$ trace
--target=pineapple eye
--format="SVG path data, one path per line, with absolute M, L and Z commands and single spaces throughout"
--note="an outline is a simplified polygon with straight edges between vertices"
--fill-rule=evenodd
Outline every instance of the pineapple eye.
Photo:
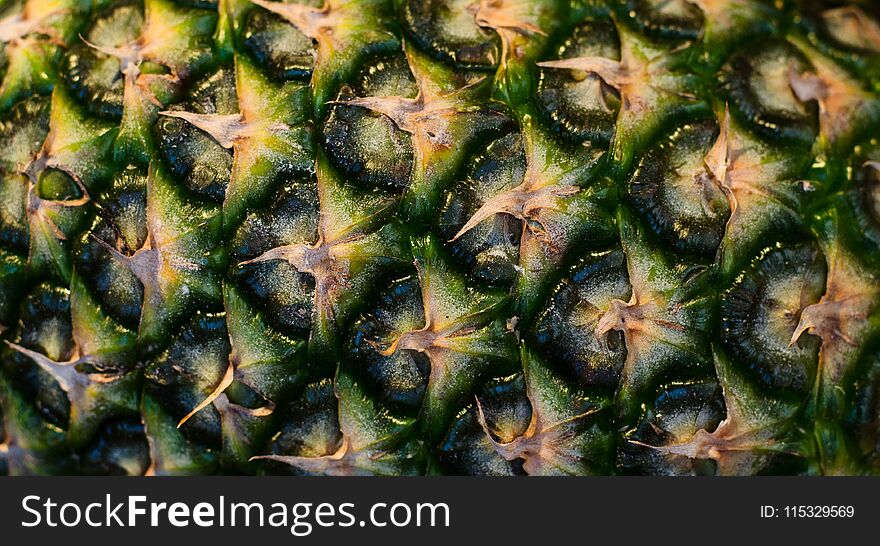
M 627 11 L 642 31 L 657 38 L 661 38 L 681 40 L 696 40 L 699 36 L 704 24 L 704 18 L 703 13 L 694 1 L 686 0 L 628 0 L 626 6 Z
M 379 187 L 401 193 L 408 185 L 413 162 L 412 136 L 397 127 L 388 117 L 374 113 L 366 109 L 349 107 L 342 104 L 334 104 L 323 127 L 323 136 L 329 155 L 340 170 L 359 185 L 365 188 Z M 354 97 L 381 96 L 396 96 L 414 98 L 418 90 L 405 60 L 402 56 L 385 59 L 381 58 L 363 70 L 351 86 L 343 86 L 336 100 L 344 101 Z
M 144 427 L 139 418 L 119 418 L 106 422 L 101 428 L 94 441 L 81 452 L 80 459 L 84 471 L 91 475 L 124 475 L 139 476 L 144 474 L 150 465 L 149 445 L 145 434 Z
M 66 430 L 70 419 L 70 405 L 64 392 L 54 379 L 43 372 L 25 357 L 21 358 L 15 357 L 10 359 L 10 363 L 20 363 L 21 367 L 17 367 L 10 370 L 11 381 L 34 405 L 39 418 L 60 430 Z
M 496 453 L 490 443 L 486 442 L 486 433 L 480 425 L 477 407 L 473 404 L 458 415 L 438 448 L 438 459 L 446 470 L 456 475 L 513 475 L 524 474 L 521 460 L 507 461 Z M 523 374 L 517 374 L 510 377 L 494 379 L 488 382 L 477 394 L 490 431 L 495 440 L 506 443 L 514 440 L 525 432 L 532 416 L 532 408 L 526 395 Z
M 491 429 L 493 437 L 502 442 L 509 442 L 525 433 L 533 414 L 532 406 L 526 394 L 525 382 L 522 374 L 517 374 L 509 377 L 499 378 L 488 381 L 477 395 L 480 399 L 484 415 Z
M 38 181 L 35 189 L 36 193 L 41 199 L 62 201 L 69 200 L 74 200 L 82 197 L 82 192 L 72 177 L 65 172 L 55 169 L 47 169 L 40 173 Z
M 155 126 L 160 149 L 174 175 L 185 183 L 193 193 L 216 202 L 222 202 L 230 177 L 233 153 L 219 145 L 211 136 L 182 119 L 168 116 L 160 116 Z M 185 100 L 172 106 L 168 110 L 189 112 L 199 114 L 213 114 L 226 115 L 238 113 L 234 71 L 230 69 L 222 69 L 201 82 L 197 82 Z
M 718 133 L 717 124 L 713 121 L 706 121 L 683 126 L 675 131 L 668 140 L 649 150 L 642 158 L 629 183 L 628 196 L 630 201 L 658 237 L 677 251 L 704 262 L 713 260 L 724 233 L 730 210 L 729 204 L 722 190 L 705 168 L 704 159 L 714 143 Z
M 120 63 L 118 59 L 96 50 L 79 39 L 71 44 L 66 66 L 63 71 L 72 92 L 90 112 L 98 115 L 117 119 L 122 116 L 124 79 L 120 72 Z M 121 47 L 135 40 L 140 34 L 144 21 L 143 9 L 138 1 L 117 3 L 97 15 L 83 36 L 89 43 L 108 48 Z
M 687 441 L 701 430 L 714 431 L 725 416 L 725 408 L 721 388 L 715 380 L 666 386 L 659 395 L 647 404 L 645 414 L 637 426 L 626 435 L 628 440 L 620 456 L 620 463 L 627 473 L 658 475 L 715 475 L 715 464 L 711 461 L 664 454 L 647 446 L 665 446 Z
M 582 260 L 565 279 L 560 282 L 550 297 L 547 307 L 539 316 L 532 330 L 526 334 L 538 353 L 549 362 L 557 362 L 569 370 L 571 375 L 582 385 L 609 389 L 612 393 L 617 386 L 627 352 L 622 333 L 617 331 L 611 331 L 601 340 L 596 334 L 598 322 L 612 300 L 628 301 L 631 295 L 625 255 L 620 249 L 592 253 Z
M 299 243 L 313 244 L 317 237 L 318 211 L 318 195 L 311 181 L 293 180 L 286 183 L 278 193 L 273 203 L 261 209 L 250 212 L 236 231 L 231 244 L 234 279 L 248 297 L 252 298 L 265 311 L 268 322 L 279 331 L 294 338 L 307 339 L 312 326 L 313 317 L 314 281 L 310 275 L 299 272 L 285 260 L 275 260 L 238 266 L 242 262 L 256 258 L 270 249 Z
M 721 297 L 721 345 L 733 361 L 750 370 L 759 382 L 767 387 L 802 392 L 809 388 L 817 361 L 819 340 L 811 336 L 802 336 L 796 343 L 790 344 L 801 312 L 806 306 L 817 302 L 823 293 L 825 284 L 825 264 L 822 254 L 814 244 L 803 243 L 796 245 L 777 247 L 765 252 Z
M 119 174 L 114 180 L 113 189 L 107 192 L 101 202 L 101 215 L 113 229 L 125 249 L 132 252 L 145 244 L 148 236 L 146 224 L 147 205 L 146 200 L 146 180 L 144 175 L 141 171 L 134 169 L 128 169 Z
M 70 317 L 70 293 L 67 289 L 54 286 L 48 283 L 42 283 L 33 288 L 21 302 L 19 320 L 19 332 L 15 339 L 17 344 L 45 355 L 56 361 L 65 361 L 73 355 L 75 350 L 72 325 Z M 49 423 L 67 431 L 70 417 L 70 404 L 65 393 L 54 377 L 42 369 L 26 356 L 18 353 L 7 354 L 3 358 L 13 364 L 13 380 L 27 395 L 29 400 L 33 400 L 41 417 Z
M 144 372 L 145 393 L 157 401 L 176 423 L 206 398 L 220 381 L 229 364 L 229 341 L 224 315 L 196 313 L 181 329 L 166 349 L 154 358 L 150 359 Z M 220 448 L 220 415 L 214 407 L 207 407 L 192 416 L 180 430 L 186 438 L 212 448 Z
M 545 123 L 555 132 L 577 143 L 589 143 L 593 146 L 607 147 L 611 141 L 620 104 L 619 93 L 595 75 L 565 70 L 541 68 L 536 99 Z M 620 45 L 616 29 L 610 20 L 596 20 L 581 24 L 557 47 L 553 56 L 544 60 L 555 60 L 582 57 L 600 57 L 616 60 L 620 60 Z
M 731 113 L 762 137 L 774 142 L 794 143 L 810 146 L 818 133 L 818 111 L 814 104 L 805 104 L 798 100 L 791 88 L 790 75 L 792 70 L 801 73 L 809 69 L 809 65 L 804 56 L 791 45 L 785 42 L 776 41 L 762 44 L 734 55 L 722 68 L 719 77 L 723 94 L 729 102 Z
M 304 80 L 310 78 L 314 63 L 313 44 L 312 40 L 278 15 L 263 9 L 253 9 L 247 14 L 242 31 L 243 45 L 245 50 L 252 55 L 258 64 L 266 68 L 269 74 L 280 80 L 300 79 Z
M 47 99 L 39 97 L 34 97 L 17 104 L 0 119 L 0 142 L 3 152 L 0 156 L 0 171 L 5 176 L 13 175 L 34 156 L 39 149 L 48 132 L 49 125 L 49 103 Z
M 28 184 L 23 175 L 19 174 L 22 165 L 26 165 L 37 153 L 48 132 L 49 105 L 47 99 L 33 98 L 17 104 L 0 122 L 0 148 L 4 151 L 0 156 L 0 215 L 0 241 L 6 249 L 20 251 L 27 255 L 28 233 L 26 207 Z
M 474 14 L 470 7 L 475 4 L 474 0 L 407 0 L 403 5 L 402 21 L 406 37 L 416 43 L 422 50 L 430 52 L 433 56 L 453 63 L 461 67 L 484 68 L 494 68 L 498 63 L 501 49 L 500 41 L 495 33 L 489 32 L 477 25 Z
M 80 241 L 80 250 L 74 263 L 75 268 L 85 284 L 100 300 L 101 307 L 111 316 L 130 329 L 137 330 L 143 299 L 143 290 L 135 276 L 114 258 L 98 239 L 118 249 L 126 255 L 131 255 L 145 244 L 147 237 L 146 175 L 138 169 L 128 168 L 113 179 L 112 186 L 101 195 L 98 217 L 87 234 L 83 235 Z
M 447 241 L 452 239 L 484 202 L 499 193 L 513 188 L 521 183 L 526 167 L 522 136 L 516 131 L 490 143 L 484 153 L 475 158 L 463 180 L 455 183 L 447 193 L 440 214 L 439 224 L 440 236 Z M 522 230 L 521 221 L 506 214 L 500 214 L 478 226 L 450 244 L 453 255 L 470 270 L 474 279 L 485 284 L 509 287 L 517 276 L 516 268 L 519 258 L 519 247 Z
M 53 286 L 44 282 L 31 292 L 22 304 L 20 321 L 23 333 L 20 339 L 20 344 L 40 350 L 50 357 L 56 360 L 63 360 L 69 357 L 74 349 L 70 316 L 69 290 Z
M 348 357 L 356 362 L 380 399 L 390 406 L 409 413 L 416 413 L 422 405 L 430 371 L 430 364 L 426 355 L 415 351 L 403 350 L 388 356 L 381 355 L 374 344 L 385 343 L 398 332 L 421 328 L 425 324 L 420 288 L 417 278 L 408 277 L 392 283 L 390 288 L 381 296 L 375 308 L 371 309 L 356 323 Z
M 337 410 L 337 400 L 334 393 L 332 380 L 326 379 L 307 386 L 302 395 L 278 410 L 282 415 L 283 425 L 270 441 L 267 452 L 273 454 L 307 457 L 318 457 L 330 455 L 337 451 L 342 440 Z M 296 472 L 292 466 L 274 463 L 272 467 L 275 473 Z

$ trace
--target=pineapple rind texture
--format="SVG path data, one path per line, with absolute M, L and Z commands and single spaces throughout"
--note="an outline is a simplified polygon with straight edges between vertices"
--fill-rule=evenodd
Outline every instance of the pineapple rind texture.
M 880 460 L 880 8 L 865 0 L 0 0 L 0 474 L 615 475 L 879 474 Z

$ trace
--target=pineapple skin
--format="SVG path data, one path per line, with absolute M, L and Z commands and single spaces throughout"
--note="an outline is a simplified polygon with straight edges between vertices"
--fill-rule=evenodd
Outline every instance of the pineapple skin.
M 577 475 L 860 475 L 880 473 L 880 9 L 870 1 L 794 0 L 302 0 L 0 0 L 0 475 L 56 474 Z

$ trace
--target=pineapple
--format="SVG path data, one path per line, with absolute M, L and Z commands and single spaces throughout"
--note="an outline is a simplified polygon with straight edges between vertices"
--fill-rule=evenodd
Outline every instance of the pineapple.
M 880 46 L 880 9 L 865 0 L 0 0 L 0 474 L 297 474 L 349 475 L 880 474 Z

